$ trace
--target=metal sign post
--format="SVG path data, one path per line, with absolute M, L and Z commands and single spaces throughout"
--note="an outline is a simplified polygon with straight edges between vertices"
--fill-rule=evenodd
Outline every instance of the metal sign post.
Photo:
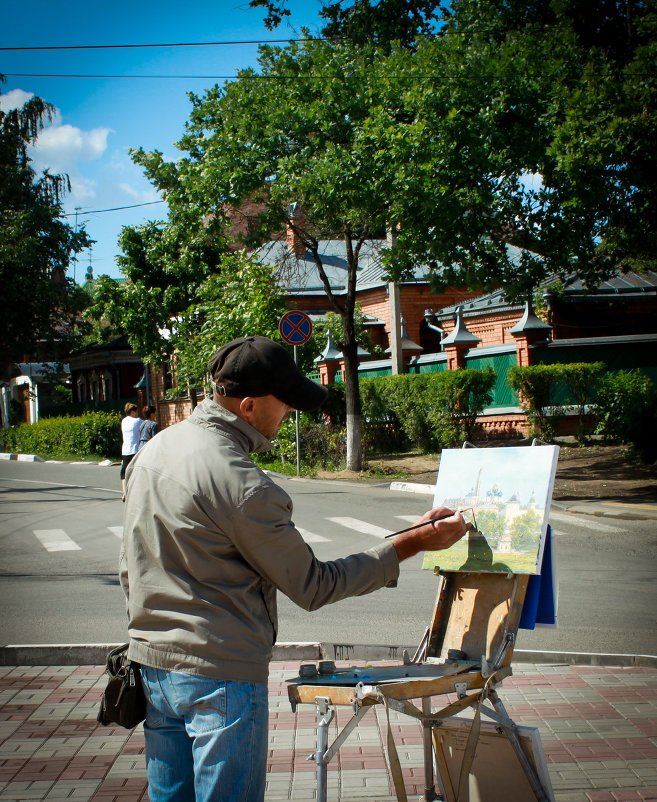
M 312 334 L 312 322 L 306 313 L 296 310 L 287 313 L 282 316 L 279 322 L 279 331 L 284 341 L 293 346 L 294 360 L 297 365 L 297 346 L 303 344 L 309 340 Z M 297 475 L 300 476 L 300 412 L 295 409 L 296 451 L 296 459 Z

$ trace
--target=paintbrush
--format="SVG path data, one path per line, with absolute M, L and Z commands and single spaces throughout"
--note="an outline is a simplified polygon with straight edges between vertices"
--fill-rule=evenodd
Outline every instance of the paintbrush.
M 408 532 L 418 529 L 429 524 L 429 523 L 441 521 L 451 517 L 455 513 L 451 513 L 450 515 L 443 516 L 439 518 L 435 518 L 429 521 L 406 528 L 390 534 L 384 537 L 385 539 L 389 538 Z M 473 507 L 469 507 L 455 511 L 461 513 L 469 510 L 473 511 Z M 473 519 L 474 517 L 474 511 L 473 513 Z M 475 528 L 476 526 L 476 520 L 475 522 Z

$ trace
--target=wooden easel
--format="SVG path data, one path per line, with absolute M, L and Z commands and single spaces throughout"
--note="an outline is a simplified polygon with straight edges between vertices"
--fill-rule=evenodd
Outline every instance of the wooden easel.
M 517 762 L 522 768 L 531 795 L 523 798 L 554 802 L 545 771 L 539 776 L 536 760 L 521 740 L 518 728 L 509 717 L 497 693 L 496 686 L 511 673 L 511 661 L 529 576 L 520 574 L 449 572 L 436 570 L 439 584 L 435 607 L 424 637 L 414 657 L 406 657 L 403 664 L 372 668 L 332 669 L 330 664 L 320 665 L 316 676 L 300 676 L 314 672 L 311 665 L 289 682 L 288 693 L 294 712 L 298 704 L 315 704 L 318 726 L 317 750 L 313 756 L 317 767 L 317 801 L 326 802 L 328 764 L 369 709 L 376 704 L 416 718 L 423 726 L 425 788 L 424 801 L 443 799 L 449 802 L 467 802 L 469 796 L 470 770 L 475 760 L 482 715 L 487 716 L 506 737 Z M 441 750 L 440 727 L 468 707 L 475 710 L 456 783 Z M 354 715 L 329 747 L 328 730 L 336 705 L 350 705 Z M 406 800 L 399 763 L 391 731 L 388 727 L 388 754 L 391 772 L 398 799 Z M 432 711 L 430 698 L 456 694 L 456 700 Z M 524 797 L 508 795 L 517 802 Z M 410 701 L 420 699 L 421 708 Z

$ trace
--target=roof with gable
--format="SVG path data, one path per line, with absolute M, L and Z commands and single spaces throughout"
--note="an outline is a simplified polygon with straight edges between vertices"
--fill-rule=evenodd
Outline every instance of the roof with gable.
M 285 291 L 299 295 L 311 295 L 324 292 L 324 286 L 310 251 L 296 257 L 287 246 L 285 239 L 269 242 L 254 251 L 253 255 L 261 262 L 269 265 L 278 271 L 278 283 Z M 385 276 L 386 270 L 381 260 L 381 252 L 387 243 L 385 239 L 365 241 L 360 251 L 357 278 L 357 291 L 384 286 L 389 281 Z M 345 294 L 348 269 L 345 240 L 319 240 L 319 253 L 332 290 L 336 294 Z M 419 267 L 415 269 L 413 277 L 402 283 L 427 282 L 428 268 Z

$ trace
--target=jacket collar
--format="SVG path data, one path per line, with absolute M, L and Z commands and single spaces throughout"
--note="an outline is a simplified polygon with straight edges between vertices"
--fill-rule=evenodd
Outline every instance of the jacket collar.
M 193 411 L 190 421 L 194 423 L 211 429 L 215 428 L 224 429 L 229 428 L 233 429 L 243 444 L 248 453 L 267 451 L 273 448 L 272 442 L 239 416 L 206 397 Z

